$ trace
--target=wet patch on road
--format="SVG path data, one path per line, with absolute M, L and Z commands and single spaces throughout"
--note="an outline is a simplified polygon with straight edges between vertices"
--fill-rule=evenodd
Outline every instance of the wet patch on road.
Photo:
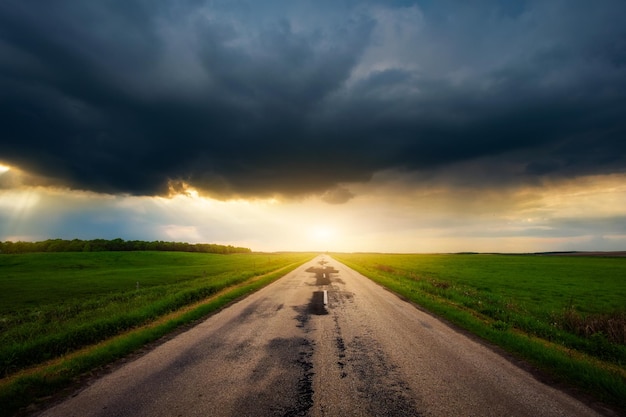
M 338 359 L 337 362 L 340 372 L 340 378 L 345 378 L 349 374 L 345 371 L 346 365 L 345 356 L 346 358 L 346 348 L 345 344 L 338 321 L 338 318 L 335 314 L 334 318 L 335 326 L 335 331 L 337 335 L 335 340 L 336 344 L 337 354 Z
M 306 327 L 310 319 L 309 307 L 308 306 L 292 306 L 293 310 L 298 314 L 294 318 L 297 322 L 296 327 L 303 329 L 306 333 L 308 330 Z
M 310 315 L 328 315 L 327 304 L 327 293 L 324 291 L 314 291 L 309 302 L 306 306 L 293 306 L 292 308 L 298 313 L 295 319 L 298 322 L 297 327 L 304 328 L 310 319 Z
M 273 338 L 265 347 L 265 353 L 257 363 L 249 378 L 252 383 L 248 395 L 238 399 L 232 411 L 232 415 L 252 415 L 286 417 L 306 416 L 313 405 L 313 379 L 314 375 L 312 358 L 315 342 L 305 337 L 293 337 L 289 338 Z M 254 390 L 254 387 L 264 387 L 259 390 Z
M 305 416 L 310 408 L 313 406 L 313 375 L 314 377 L 312 358 L 314 349 L 313 348 L 313 342 L 307 339 L 303 339 L 298 358 L 296 362 L 301 370 L 301 375 L 297 383 L 298 395 L 297 402 L 293 408 L 287 411 L 284 415 L 285 417 L 298 416 Z
M 382 350 L 373 339 L 363 336 L 356 336 L 346 345 L 346 352 L 348 368 L 355 376 L 356 388 L 357 393 L 370 410 L 372 415 L 381 416 L 404 416 L 419 417 L 423 415 L 416 411 L 418 408 L 408 384 L 402 378 L 398 371 L 397 366 L 389 363 Z
M 309 304 L 309 313 L 316 315 L 327 315 L 328 313 L 326 306 L 327 302 L 327 293 L 324 291 L 314 291 L 311 300 Z
M 331 285 L 331 275 L 340 271 L 331 266 L 321 266 L 319 267 L 310 267 L 305 272 L 314 273 L 316 278 L 316 285 L 320 286 L 321 285 Z

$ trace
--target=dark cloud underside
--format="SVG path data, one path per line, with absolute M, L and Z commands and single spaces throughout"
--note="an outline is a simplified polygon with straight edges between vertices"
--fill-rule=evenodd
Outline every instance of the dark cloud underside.
M 456 163 L 479 160 L 498 169 L 497 182 L 533 181 L 539 178 L 622 172 L 626 169 L 626 3 L 615 1 L 521 2 L 513 8 L 507 2 L 487 1 L 472 9 L 460 2 L 401 2 L 364 5 L 320 3 L 319 8 L 275 1 L 265 4 L 191 1 L 57 2 L 8 0 L 0 3 L 0 160 L 71 187 L 109 193 L 166 194 L 169 186 L 185 183 L 214 195 L 257 196 L 283 194 L 324 193 L 329 202 L 341 203 L 351 198 L 350 192 L 335 185 L 353 181 L 366 181 L 376 172 L 387 168 L 437 173 Z M 458 174 L 471 183 L 472 171 Z

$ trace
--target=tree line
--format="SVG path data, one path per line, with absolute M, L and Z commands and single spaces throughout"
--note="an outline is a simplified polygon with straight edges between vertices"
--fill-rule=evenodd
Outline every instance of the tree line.
M 211 253 L 223 254 L 242 253 L 250 253 L 252 249 L 241 247 L 236 247 L 229 245 L 225 245 L 202 243 L 192 244 L 184 242 L 146 241 L 134 240 L 128 241 L 118 238 L 111 240 L 100 239 L 86 240 L 75 239 L 71 240 L 57 239 L 52 239 L 36 242 L 25 242 L 21 241 L 15 242 L 8 241 L 4 242 L 0 242 L 0 253 L 9 254 L 31 253 L 38 252 L 90 252 L 113 251 L 165 251 L 188 252 Z

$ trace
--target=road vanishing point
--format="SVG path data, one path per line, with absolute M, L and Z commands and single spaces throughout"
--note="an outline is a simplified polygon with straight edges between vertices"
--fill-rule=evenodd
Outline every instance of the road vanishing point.
M 44 417 L 181 416 L 243 417 L 284 416 L 481 416 L 560 416 L 573 417 L 609 415 L 544 382 L 491 347 L 419 309 L 328 256 L 319 256 L 275 282 L 215 314 L 199 324 L 83 387 L 72 396 L 37 414 Z

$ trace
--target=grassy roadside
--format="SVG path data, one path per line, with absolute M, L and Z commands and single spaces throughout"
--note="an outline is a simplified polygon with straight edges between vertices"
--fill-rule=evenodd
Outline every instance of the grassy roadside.
M 224 289 L 306 258 L 306 255 L 282 254 L 237 254 L 233 255 L 135 252 L 125 253 L 108 252 L 77 254 L 53 253 L 14 255 L 0 255 L 0 379 L 26 368 L 37 365 L 151 322 L 185 306 L 207 298 Z
M 464 281 L 456 277 L 455 264 L 459 259 L 443 257 L 436 261 L 445 266 L 436 265 L 430 257 L 402 258 L 391 255 L 333 254 L 334 258 L 389 289 L 437 315 L 502 348 L 545 372 L 555 380 L 585 392 L 595 398 L 626 413 L 626 350 L 623 345 L 608 342 L 601 332 L 588 338 L 579 337 L 563 330 L 555 323 L 544 324 L 541 320 L 555 320 L 556 315 L 535 308 L 531 301 L 522 303 L 514 297 L 524 298 L 509 285 L 506 273 L 499 271 L 500 276 L 489 285 L 474 276 Z M 537 304 L 546 305 L 548 294 L 532 295 L 537 298 Z M 486 274 L 489 268 L 495 268 L 493 264 L 479 264 L 482 274 Z M 604 288 L 608 292 L 618 292 L 617 300 L 624 299 L 620 289 Z M 551 270 L 550 284 L 556 285 L 558 274 Z M 600 303 L 596 301 L 580 308 L 597 309 Z M 460 274 L 467 274 L 472 265 L 463 265 Z M 561 295 L 562 289 L 554 292 Z
M 203 318 L 219 310 L 228 304 L 245 296 L 273 282 L 301 265 L 312 257 L 311 256 L 262 275 L 251 277 L 244 281 L 223 289 L 203 300 L 187 305 L 123 334 L 112 337 L 92 346 L 88 346 L 64 356 L 18 372 L 0 381 L 0 416 L 12 416 L 23 408 L 45 400 L 49 397 L 71 386 L 83 375 L 123 357 L 183 326 Z

